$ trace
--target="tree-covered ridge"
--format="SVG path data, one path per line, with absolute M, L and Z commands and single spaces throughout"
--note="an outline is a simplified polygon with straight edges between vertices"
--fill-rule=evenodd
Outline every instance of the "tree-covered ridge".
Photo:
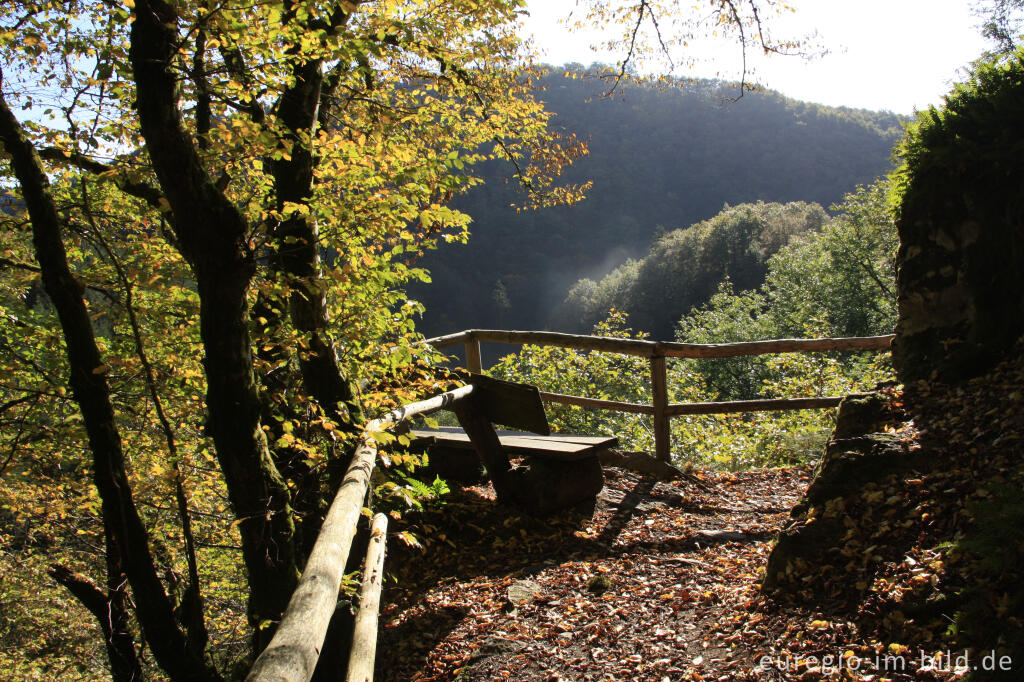
M 829 206 L 858 184 L 866 184 L 890 168 L 890 150 L 902 133 L 904 118 L 891 113 L 832 108 L 790 100 L 772 91 L 748 92 L 735 102 L 736 87 L 714 81 L 694 81 L 679 89 L 632 85 L 611 98 L 601 98 L 603 81 L 578 77 L 601 69 L 574 65 L 551 70 L 540 82 L 546 89 L 538 96 L 555 115 L 551 124 L 574 132 L 587 143 L 590 154 L 576 162 L 566 175 L 573 182 L 594 181 L 586 200 L 575 205 L 537 212 L 519 211 L 510 205 L 522 201 L 514 186 L 484 170 L 490 182 L 457 199 L 456 205 L 473 218 L 468 245 L 445 245 L 419 262 L 433 274 L 431 286 L 413 285 L 409 292 L 427 307 L 421 327 L 427 335 L 474 327 L 574 329 L 580 321 L 552 314 L 575 281 L 584 278 L 598 279 L 630 258 L 641 258 L 660 234 L 712 218 L 727 203 L 804 201 Z
M 675 322 L 694 307 L 706 303 L 726 278 L 741 290 L 757 288 L 764 281 L 768 259 L 795 236 L 820 230 L 829 218 L 820 205 L 797 202 L 783 204 L 758 202 L 726 208 L 712 218 L 683 229 L 674 230 L 658 238 L 644 258 L 628 261 L 597 282 L 585 278 L 571 288 L 559 312 L 564 322 L 572 321 L 582 328 L 590 328 L 613 308 L 628 312 L 633 325 L 660 339 L 671 338 Z

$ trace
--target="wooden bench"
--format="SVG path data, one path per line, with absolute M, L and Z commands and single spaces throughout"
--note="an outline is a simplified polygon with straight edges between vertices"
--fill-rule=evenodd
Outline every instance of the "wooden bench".
M 579 503 L 596 496 L 603 486 L 603 477 L 597 453 L 618 444 L 616 437 L 551 434 L 538 389 L 534 386 L 503 381 L 476 374 L 467 377 L 474 389 L 472 394 L 451 406 L 462 428 L 413 429 L 410 434 L 415 442 L 428 448 L 428 452 L 440 455 L 445 452 L 473 450 L 483 464 L 500 501 L 515 501 L 531 513 L 543 514 Z M 526 431 L 497 431 L 494 424 Z M 521 456 L 523 460 L 513 467 L 509 454 Z

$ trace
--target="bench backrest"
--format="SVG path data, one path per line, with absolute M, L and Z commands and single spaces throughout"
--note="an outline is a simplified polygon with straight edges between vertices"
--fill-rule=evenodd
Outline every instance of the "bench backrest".
M 478 374 L 471 374 L 470 381 L 474 386 L 473 400 L 475 409 L 493 423 L 542 435 L 550 435 L 550 430 L 538 388 L 535 386 L 504 381 Z

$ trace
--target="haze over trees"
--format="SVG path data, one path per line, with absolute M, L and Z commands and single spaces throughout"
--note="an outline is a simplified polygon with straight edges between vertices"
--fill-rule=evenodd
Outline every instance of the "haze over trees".
M 726 208 L 712 218 L 684 229 L 674 230 L 658 238 L 642 258 L 628 261 L 597 282 L 586 278 L 573 285 L 558 312 L 564 322 L 574 321 L 578 328 L 589 329 L 613 308 L 629 313 L 632 325 L 659 339 L 671 338 L 676 321 L 694 307 L 707 302 L 725 279 L 739 290 L 755 289 L 764 281 L 768 259 L 793 238 L 820 230 L 829 218 L 820 205 L 797 202 L 783 204 L 758 202 Z
M 691 343 L 723 343 L 785 338 L 890 335 L 896 322 L 895 239 L 893 182 L 887 178 L 849 194 L 830 220 L 817 204 L 746 204 L 724 211 L 710 221 L 664 236 L 645 259 L 619 269 L 590 292 L 616 298 L 591 331 L 601 336 L 647 336 L 629 310 L 662 324 L 671 319 L 668 338 Z M 888 354 L 832 353 L 669 361 L 668 366 L 670 393 L 676 403 L 835 395 L 867 390 L 893 376 Z M 831 410 L 685 417 L 671 420 L 676 462 L 729 469 L 790 463 L 817 457 L 834 424 Z M 491 371 L 504 378 L 537 384 L 545 391 L 645 404 L 652 400 L 649 382 L 636 380 L 649 371 L 643 358 L 527 346 L 521 352 L 504 357 Z M 650 417 L 560 406 L 549 407 L 554 425 L 567 432 L 615 433 L 629 450 L 647 450 L 653 446 Z M 679 311 L 686 291 L 705 293 L 707 298 Z M 765 256 L 766 244 L 774 244 L 771 256 Z
M 568 180 L 593 182 L 586 199 L 574 205 L 539 211 L 518 211 L 516 189 L 485 167 L 487 183 L 458 198 L 454 204 L 473 217 L 468 244 L 442 245 L 419 262 L 432 273 L 430 285 L 413 284 L 409 293 L 427 307 L 420 327 L 429 336 L 475 327 L 572 330 L 587 329 L 607 312 L 607 308 L 585 316 L 556 310 L 576 281 L 585 278 L 597 281 L 630 259 L 641 259 L 664 234 L 712 218 L 727 204 L 803 201 L 830 206 L 859 184 L 867 184 L 891 168 L 890 150 L 901 134 L 904 118 L 893 114 L 826 107 L 789 100 L 773 92 L 747 92 L 737 102 L 735 85 L 710 81 L 689 82 L 680 87 L 632 86 L 612 98 L 599 97 L 607 86 L 596 76 L 602 68 L 571 65 L 552 68 L 538 82 L 546 88 L 538 96 L 555 115 L 551 125 L 574 132 L 590 151 L 567 171 Z M 631 323 L 662 338 L 671 338 L 671 326 L 688 305 L 659 320 L 655 328 L 646 317 L 634 315 Z M 683 294 L 695 304 L 705 301 L 706 293 Z M 711 292 L 719 278 L 712 276 Z

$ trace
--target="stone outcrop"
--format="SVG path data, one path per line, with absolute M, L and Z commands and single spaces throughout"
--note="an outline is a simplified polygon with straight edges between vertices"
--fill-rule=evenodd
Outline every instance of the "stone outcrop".
M 972 82 L 959 87 L 947 99 L 947 107 L 925 113 L 917 127 L 910 130 L 904 148 L 906 184 L 897 225 L 901 243 L 897 257 L 899 318 L 893 356 L 901 382 L 929 379 L 956 382 L 984 373 L 998 362 L 1024 332 L 1024 162 L 1024 85 L 1024 52 L 1001 66 L 980 67 Z
M 846 507 L 846 500 L 858 497 L 864 487 L 893 474 L 898 474 L 922 466 L 922 461 L 908 452 L 899 438 L 883 430 L 902 421 L 903 415 L 894 409 L 889 396 L 884 393 L 851 394 L 840 405 L 837 417 L 837 425 L 805 496 L 791 513 L 792 521 L 781 533 L 768 561 L 763 589 L 769 593 L 801 579 L 804 564 L 823 564 L 832 561 L 841 550 L 845 526 L 843 513 L 833 513 Z

